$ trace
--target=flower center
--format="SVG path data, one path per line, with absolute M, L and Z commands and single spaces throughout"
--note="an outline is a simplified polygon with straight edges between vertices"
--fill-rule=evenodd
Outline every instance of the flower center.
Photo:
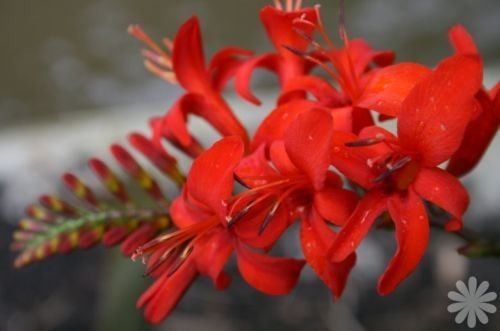
M 253 210 L 258 210 L 267 209 L 268 211 L 259 229 L 259 235 L 263 232 L 280 207 L 286 202 L 295 207 L 290 210 L 296 210 L 304 206 L 310 200 L 311 196 L 312 187 L 309 180 L 303 175 L 285 177 L 279 177 L 262 185 L 251 188 L 233 197 L 228 204 L 229 207 L 226 219 L 229 225 L 233 225 L 246 216 Z

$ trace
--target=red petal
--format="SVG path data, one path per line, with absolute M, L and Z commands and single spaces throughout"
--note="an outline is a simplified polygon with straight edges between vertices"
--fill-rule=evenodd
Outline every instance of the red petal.
M 255 134 L 251 145 L 251 149 L 254 150 L 262 144 L 267 144 L 277 140 L 283 139 L 285 132 L 288 128 L 291 122 L 295 120 L 300 113 L 311 110 L 312 108 L 316 107 L 316 103 L 306 100 L 297 100 L 279 106 L 270 113 L 259 126 Z
M 142 294 L 137 303 L 137 307 L 141 308 L 145 306 L 145 318 L 151 323 L 156 324 L 161 322 L 175 307 L 198 274 L 192 261 L 189 260 L 184 262 L 178 270 L 170 276 L 166 272 L 151 286 L 150 286 L 146 292 Z
M 463 140 L 460 146 L 450 160 L 447 166 L 447 171 L 456 176 L 461 176 L 467 173 L 477 165 L 495 136 L 498 129 L 498 122 L 493 103 L 484 91 L 480 91 L 476 96 L 481 105 L 482 110 L 479 116 L 471 121 L 465 132 Z
M 325 223 L 316 212 L 312 211 L 309 219 L 302 220 L 300 230 L 300 237 L 303 252 L 307 262 L 318 276 L 332 292 L 335 297 L 340 297 L 345 287 L 349 273 L 356 261 L 356 257 L 353 253 L 346 259 L 339 263 L 332 263 L 328 257 L 327 252 L 329 246 L 334 240 L 336 235 Z
M 466 54 L 479 54 L 479 52 L 472 37 L 467 31 L 464 26 L 458 24 L 449 29 L 448 34 L 450 41 L 454 48 L 457 53 Z
M 210 82 L 204 61 L 204 57 L 199 22 L 197 17 L 192 17 L 181 26 L 174 40 L 173 55 L 172 53 L 173 67 L 177 81 L 188 91 L 203 94 L 203 92 L 210 88 Z
M 374 185 L 373 181 L 376 177 L 376 175 L 368 165 L 368 160 L 373 156 L 378 154 L 373 152 L 371 147 L 349 147 L 345 145 L 345 143 L 354 141 L 359 139 L 356 135 L 349 133 L 336 131 L 333 135 L 333 143 L 331 159 L 331 164 L 336 167 L 339 171 L 349 179 L 360 185 L 364 188 L 369 188 Z
M 441 62 L 436 70 L 417 84 L 403 103 L 398 123 L 398 133 L 401 145 L 406 150 L 420 153 L 422 165 L 435 166 L 448 159 L 460 145 L 466 127 L 471 119 L 475 109 L 473 95 L 480 89 L 482 78 L 482 70 L 478 58 L 461 55 L 455 55 Z
M 197 201 L 191 198 L 186 190 L 186 188 L 184 185 L 181 195 L 174 199 L 170 207 L 169 211 L 175 226 L 179 228 L 183 228 L 192 225 L 197 222 L 205 220 L 213 216 L 213 214 L 204 206 Z
M 232 238 L 227 231 L 224 229 L 213 234 L 204 239 L 203 244 L 195 248 L 197 250 L 196 257 L 196 264 L 197 268 L 200 273 L 211 277 L 215 287 L 220 290 L 225 289 L 229 284 L 230 278 L 222 271 L 234 249 Z
M 187 126 L 187 118 L 188 114 L 194 112 L 202 113 L 209 112 L 210 110 L 209 106 L 202 95 L 189 93 L 183 96 L 175 103 L 165 116 L 163 120 L 163 126 L 162 130 L 170 137 L 179 142 L 180 146 L 188 146 L 191 144 L 192 140 L 191 134 Z
M 250 86 L 251 76 L 253 72 L 257 67 L 261 67 L 273 71 L 277 71 L 277 63 L 278 59 L 275 54 L 266 53 L 251 59 L 242 64 L 238 69 L 237 74 L 235 78 L 235 89 L 238 94 L 244 99 L 256 105 L 260 105 L 261 103 L 259 99 L 252 94 Z
M 327 170 L 330 164 L 330 158 L 333 126 L 332 117 L 326 112 L 319 110 L 312 110 L 299 115 L 295 121 L 291 123 L 285 135 L 285 146 L 288 154 L 295 166 L 306 173 L 311 180 L 316 190 L 323 188 Z
M 295 175 L 300 174 L 300 172 L 290 159 L 285 146 L 284 141 L 280 140 L 272 143 L 269 149 L 270 158 L 273 164 L 279 172 L 280 174 L 289 175 Z
M 153 134 L 152 140 L 155 146 L 163 146 L 162 141 L 163 138 L 167 139 L 169 142 L 192 158 L 196 158 L 198 156 L 204 151 L 204 147 L 193 137 L 187 138 L 190 139 L 190 143 L 188 145 L 184 145 L 174 136 L 169 128 L 165 123 L 165 118 L 155 117 L 150 120 L 150 125 L 152 129 Z
M 388 208 L 396 227 L 396 235 L 398 243 L 398 248 L 396 253 L 385 272 L 379 280 L 378 291 L 381 295 L 385 295 L 391 292 L 417 267 L 425 252 L 429 238 L 429 224 L 425 207 L 421 200 L 412 190 L 408 190 L 408 195 L 404 197 L 396 195 L 390 198 L 388 202 Z
M 238 47 L 228 47 L 222 49 L 215 54 L 212 58 L 209 65 L 208 70 L 210 74 L 212 87 L 219 92 L 223 91 L 227 83 L 236 73 L 247 57 L 252 55 L 252 52 Z
M 315 193 L 314 198 L 314 206 L 315 208 L 323 218 L 337 225 L 343 225 L 347 220 L 353 211 L 358 201 L 358 197 L 354 192 L 342 189 L 343 188 L 327 187 L 322 190 Z
M 296 20 L 300 18 L 311 22 L 314 24 L 317 20 L 315 9 L 310 7 L 295 11 L 288 12 L 277 9 L 271 6 L 266 6 L 261 10 L 260 17 L 265 28 L 268 36 L 275 48 L 283 57 L 287 57 L 293 60 L 301 59 L 284 48 L 283 45 L 291 47 L 300 51 L 305 51 L 309 45 L 309 41 L 294 30 Z M 311 26 L 301 26 L 301 32 L 311 38 L 315 29 Z
M 416 192 L 424 199 L 440 207 L 449 213 L 455 218 L 460 221 L 469 204 L 469 197 L 467 191 L 458 179 L 447 172 L 438 168 L 430 169 L 422 168 L 418 174 L 413 185 Z
M 226 210 L 223 203 L 231 194 L 233 187 L 233 172 L 236 166 L 243 156 L 244 146 L 240 138 L 234 136 L 224 138 L 215 144 L 194 161 L 187 179 L 187 191 L 191 197 L 210 208 L 214 212 L 222 218 Z
M 400 63 L 395 65 L 389 66 L 382 69 L 378 70 L 365 88 L 362 95 L 357 102 L 356 106 L 374 110 L 386 115 L 393 116 L 397 116 L 401 108 L 402 103 L 416 83 L 431 73 L 431 70 L 422 65 L 414 63 Z
M 306 261 L 289 258 L 279 258 L 261 254 L 255 252 L 240 246 L 237 249 L 237 261 L 239 270 L 245 281 L 258 290 L 269 295 L 283 295 L 289 293 L 296 285 L 301 270 Z
M 333 262 L 340 262 L 346 259 L 350 254 L 354 252 L 369 231 L 376 219 L 386 208 L 387 196 L 382 192 L 378 190 L 370 191 L 361 199 L 353 213 L 339 232 L 337 237 L 329 249 L 329 253 Z
M 366 71 L 370 63 L 373 62 L 380 66 L 386 66 L 392 64 L 395 56 L 394 52 L 390 51 L 377 51 L 373 50 L 371 46 L 363 39 L 354 39 L 349 41 L 349 48 L 344 47 L 341 51 L 343 57 L 344 65 L 348 65 L 347 60 L 347 50 L 349 51 L 349 55 L 354 66 L 355 72 L 359 75 Z

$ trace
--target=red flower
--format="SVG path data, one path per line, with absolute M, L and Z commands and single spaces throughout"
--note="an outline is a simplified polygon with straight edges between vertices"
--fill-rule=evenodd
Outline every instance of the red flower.
M 395 224 L 398 243 L 398 251 L 380 280 L 378 289 L 381 294 L 389 293 L 416 267 L 423 255 L 428 242 L 429 226 L 426 212 L 422 199 L 437 205 L 452 215 L 455 221 L 450 224 L 461 224 L 461 218 L 469 202 L 466 190 L 457 179 L 437 166 L 450 158 L 459 146 L 465 130 L 476 110 L 474 96 L 481 84 L 481 67 L 478 58 L 456 54 L 440 63 L 436 70 L 416 84 L 404 101 L 398 116 L 398 138 L 381 128 L 373 127 L 364 129 L 360 134 L 361 140 L 353 140 L 353 135 L 340 133 L 334 136 L 334 144 L 332 162 L 346 176 L 368 190 L 330 249 L 333 261 L 342 261 L 353 252 L 367 233 L 377 217 L 384 211 L 388 211 Z
M 295 75 L 290 75 L 283 85 L 277 108 L 265 119 L 259 127 L 251 144 L 253 151 L 263 143 L 267 143 L 284 138 L 283 134 L 299 114 L 314 109 L 321 108 L 328 111 L 334 119 L 335 130 L 359 132 L 362 128 L 373 124 L 369 109 L 371 104 L 359 106 L 363 96 L 362 94 L 368 81 L 377 70 L 374 66 L 385 66 L 393 62 L 394 56 L 393 52 L 383 51 L 375 51 L 362 39 L 349 41 L 344 34 L 345 48 L 336 48 L 326 33 L 320 19 L 319 7 L 310 8 L 311 15 L 303 15 L 289 20 L 288 34 L 292 33 L 294 43 L 285 44 L 284 53 L 308 64 L 309 68 L 303 72 L 295 71 Z M 325 80 L 307 73 L 314 65 L 318 65 L 325 69 L 338 84 L 341 90 L 338 90 Z M 327 42 L 328 47 L 324 48 L 317 42 L 312 40 L 312 34 L 315 30 L 319 31 Z M 317 50 L 314 52 L 306 52 L 308 45 L 312 45 Z M 306 98 L 307 93 L 313 96 L 313 100 Z M 328 61 L 333 65 L 333 70 L 326 64 Z
M 164 117 L 153 122 L 157 143 L 161 137 L 165 137 L 192 156 L 200 153 L 201 145 L 192 136 L 187 127 L 188 115 L 193 114 L 203 118 L 209 123 L 223 136 L 235 135 L 241 137 L 245 142 L 248 140 L 246 130 L 238 120 L 220 93 L 228 80 L 242 63 L 241 56 L 249 56 L 250 52 L 237 48 L 226 48 L 218 52 L 207 67 L 205 63 L 198 17 L 193 17 L 181 26 L 173 42 L 172 65 L 176 80 L 187 92 L 173 106 Z
M 175 200 L 170 210 L 172 218 L 179 230 L 160 236 L 138 249 L 136 256 L 146 256 L 148 263 L 147 273 L 157 277 L 156 282 L 139 298 L 138 307 L 145 307 L 145 313 L 148 320 L 153 323 L 161 322 L 172 309 L 199 273 L 211 277 L 216 288 L 223 289 L 229 285 L 230 279 L 222 270 L 232 252 L 236 251 L 239 270 L 245 280 L 257 289 L 271 295 L 285 294 L 293 288 L 304 263 L 299 260 L 266 256 L 249 249 L 245 244 L 239 241 L 227 224 L 225 201 L 230 197 L 233 186 L 233 171 L 243 155 L 243 143 L 239 137 L 225 137 L 195 160 L 188 176 L 186 185 L 182 195 Z
M 342 181 L 337 174 L 329 170 L 331 145 L 333 130 L 332 116 L 321 110 L 311 110 L 300 115 L 291 124 L 284 136 L 284 141 L 275 141 L 270 148 L 270 160 L 267 159 L 263 145 L 252 155 L 242 161 L 236 171 L 239 179 L 250 189 L 236 197 L 236 201 L 232 204 L 232 208 L 238 210 L 237 206 L 246 206 L 240 210 L 245 214 L 233 213 L 233 218 L 238 220 L 234 225 L 235 231 L 241 239 L 254 246 L 271 247 L 290 224 L 289 214 L 292 219 L 301 218 L 300 228 L 302 248 L 307 261 L 313 269 L 337 297 L 341 295 L 349 272 L 355 261 L 355 256 L 351 255 L 347 260 L 339 263 L 332 263 L 327 256 L 327 250 L 336 235 L 324 221 L 341 226 L 351 213 L 357 201 L 357 197 L 353 192 L 342 189 Z M 266 211 L 267 216 L 263 217 L 261 213 L 251 214 L 254 209 Z

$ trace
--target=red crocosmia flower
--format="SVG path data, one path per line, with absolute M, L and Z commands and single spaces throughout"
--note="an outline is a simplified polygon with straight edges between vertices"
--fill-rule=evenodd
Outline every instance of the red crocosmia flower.
M 216 288 L 223 289 L 229 285 L 230 279 L 222 270 L 232 252 L 236 251 L 239 269 L 244 279 L 257 289 L 271 295 L 285 294 L 294 287 L 304 262 L 299 260 L 266 256 L 251 250 L 234 236 L 232 229 L 228 228 L 225 201 L 230 198 L 233 187 L 233 171 L 243 155 L 244 145 L 240 137 L 226 137 L 215 144 L 194 161 L 182 195 L 175 200 L 170 210 L 173 221 L 179 229 L 173 232 L 160 236 L 139 248 L 134 257 L 143 256 L 147 260 L 148 266 L 147 273 L 157 277 L 156 282 L 139 298 L 138 307 L 145 307 L 145 314 L 148 320 L 153 323 L 160 322 L 171 311 L 198 274 L 211 277 Z
M 181 26 L 174 40 L 172 54 L 172 64 L 176 80 L 188 92 L 180 98 L 155 127 L 157 138 L 163 136 L 172 141 L 175 145 L 179 146 L 189 154 L 193 153 L 193 138 L 187 127 L 188 116 L 192 114 L 202 117 L 224 136 L 235 135 L 240 136 L 246 142 L 248 138 L 245 129 L 235 116 L 226 102 L 222 97 L 220 93 L 227 81 L 242 63 L 241 56 L 246 56 L 252 54 L 244 50 L 237 48 L 226 48 L 217 53 L 208 67 L 205 63 L 198 17 L 193 17 Z
M 275 141 L 270 148 L 268 161 L 263 145 L 252 154 L 241 162 L 236 171 L 238 179 L 251 189 L 237 196 L 230 208 L 240 212 L 231 213 L 235 231 L 239 237 L 253 245 L 264 247 L 270 246 L 278 239 L 293 219 L 301 218 L 300 232 L 303 251 L 307 261 L 313 269 L 337 297 L 341 295 L 349 272 L 355 262 L 354 254 L 341 263 L 332 263 L 327 256 L 327 250 L 336 235 L 324 221 L 341 226 L 349 216 L 357 202 L 357 197 L 353 192 L 342 189 L 342 181 L 337 174 L 329 170 L 333 127 L 332 118 L 327 112 L 320 110 L 312 110 L 299 115 L 290 125 L 284 137 L 284 141 Z M 254 209 L 266 210 L 267 216 L 251 214 Z
M 296 55 L 310 61 L 312 65 L 319 65 L 330 75 L 339 86 L 339 91 L 320 78 L 308 75 L 295 76 L 284 85 L 280 99 L 279 104 L 295 100 L 294 96 L 306 92 L 312 94 L 317 99 L 317 106 L 332 108 L 332 116 L 336 117 L 335 122 L 342 130 L 358 132 L 361 128 L 374 124 L 367 107 L 362 107 L 358 104 L 367 83 L 377 70 L 376 66 L 386 66 L 392 63 L 394 59 L 394 53 L 386 51 L 379 52 L 374 50 L 363 40 L 349 40 L 341 22 L 341 31 L 344 47 L 337 48 L 328 36 L 320 19 L 319 7 L 315 7 L 317 22 L 308 21 L 306 17 L 296 21 L 296 29 L 300 29 L 304 26 L 319 31 L 327 43 L 327 47 L 323 47 L 317 42 L 308 37 L 305 37 L 316 51 L 308 53 L 289 47 L 287 48 Z M 332 69 L 328 64 L 332 65 Z
M 469 123 L 462 142 L 457 152 L 452 156 L 446 170 L 456 176 L 461 176 L 466 174 L 474 168 L 478 163 L 493 139 L 498 129 L 499 121 L 497 114 L 498 104 L 495 104 L 495 97 L 489 94 L 484 87 L 477 93 L 476 98 L 480 106 L 481 112 Z M 472 38 L 462 25 L 456 25 L 449 30 L 449 38 L 456 52 L 460 54 L 471 54 L 479 56 L 479 52 Z
M 435 71 L 415 85 L 403 103 L 399 114 L 397 130 L 398 138 L 382 128 L 374 127 L 365 128 L 360 134 L 360 140 L 354 140 L 353 135 L 346 133 L 339 133 L 334 136 L 332 164 L 349 178 L 367 190 L 367 194 L 361 200 L 346 224 L 339 233 L 330 250 L 333 261 L 342 261 L 356 249 L 379 215 L 384 211 L 388 211 L 395 225 L 398 249 L 390 264 L 379 281 L 378 290 L 381 294 L 388 294 L 417 266 L 426 249 L 429 233 L 428 217 L 422 200 L 426 200 L 440 207 L 453 216 L 453 227 L 460 223 L 469 201 L 467 191 L 456 178 L 437 166 L 450 158 L 459 146 L 464 132 L 476 109 L 474 95 L 480 87 L 482 76 L 481 66 L 478 58 L 461 55 L 455 55 L 441 62 Z
M 299 18 L 308 20 L 312 22 L 316 22 L 316 13 L 313 7 L 301 8 L 301 1 L 287 1 L 285 6 L 281 5 L 280 0 L 275 1 L 275 7 L 269 6 L 264 7 L 261 11 L 261 19 L 269 38 L 276 50 L 276 53 L 266 53 L 252 58 L 239 68 L 236 78 L 235 85 L 236 92 L 245 99 L 259 106 L 260 102 L 252 93 L 250 89 L 250 84 L 251 76 L 256 67 L 261 67 L 270 70 L 276 73 L 282 86 L 289 80 L 298 75 L 303 75 L 311 69 L 311 64 L 303 58 L 298 57 L 285 47 L 290 47 L 302 52 L 306 51 L 309 45 L 307 38 L 311 37 L 314 31 L 314 27 L 310 26 L 304 28 L 301 36 L 294 28 L 294 22 Z

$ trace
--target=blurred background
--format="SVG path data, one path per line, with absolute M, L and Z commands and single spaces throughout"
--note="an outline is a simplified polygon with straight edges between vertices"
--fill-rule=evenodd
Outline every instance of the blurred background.
M 121 141 L 132 130 L 146 130 L 148 117 L 164 113 L 181 92 L 177 87 L 168 85 L 146 72 L 139 51 L 141 45 L 126 33 L 127 24 L 138 23 L 156 39 L 165 36 L 173 37 L 178 26 L 193 14 L 200 15 L 207 56 L 222 46 L 239 45 L 259 52 L 271 49 L 258 19 L 258 9 L 272 1 L 189 0 L 177 1 L 88 0 L 84 1 L 0 1 L 0 68 L 0 330 L 296 330 L 466 330 L 467 326 L 457 326 L 446 309 L 449 303 L 447 292 L 453 289 L 457 280 L 473 276 L 491 283 L 492 290 L 500 293 L 500 260 L 467 260 L 454 252 L 461 242 L 449 235 L 434 233 L 428 254 L 418 270 L 390 297 L 380 297 L 375 293 L 376 281 L 395 249 L 393 234 L 381 232 L 370 237 L 360 250 L 359 261 L 342 300 L 333 303 L 328 292 L 309 270 L 305 270 L 298 288 L 288 297 L 271 298 L 257 293 L 236 276 L 229 291 L 217 292 L 207 280 L 201 280 L 189 291 L 176 310 L 164 324 L 155 328 L 148 326 L 135 308 L 135 300 L 150 282 L 142 276 L 143 266 L 121 257 L 118 251 L 99 248 L 49 260 L 20 270 L 12 269 L 13 255 L 8 250 L 11 234 L 26 205 L 35 201 L 40 193 L 59 191 L 58 177 L 67 169 L 86 176 L 85 163 L 90 156 L 105 156 L 110 142 Z M 500 76 L 500 0 L 428 0 L 412 1 L 390 0 L 348 0 L 346 4 L 346 21 L 350 37 L 362 36 L 378 49 L 394 49 L 400 60 L 413 60 L 432 65 L 451 52 L 445 31 L 456 22 L 464 24 L 474 37 L 482 53 L 486 67 L 486 86 L 490 87 Z M 500 228 L 498 202 L 500 179 L 497 175 L 500 163 L 500 142 L 498 136 L 480 167 L 464 179 L 472 194 L 472 205 L 466 219 L 468 226 L 487 236 L 499 238 Z M 276 92 L 267 87 L 275 83 L 274 77 L 260 71 L 253 79 L 257 95 L 268 101 L 259 111 L 228 94 L 231 103 L 251 125 L 268 111 Z M 332 36 L 336 36 L 338 1 L 322 0 L 321 4 L 325 23 Z M 299 254 L 294 229 L 280 248 L 285 254 Z M 500 330 L 500 313 L 496 313 L 480 330 Z

